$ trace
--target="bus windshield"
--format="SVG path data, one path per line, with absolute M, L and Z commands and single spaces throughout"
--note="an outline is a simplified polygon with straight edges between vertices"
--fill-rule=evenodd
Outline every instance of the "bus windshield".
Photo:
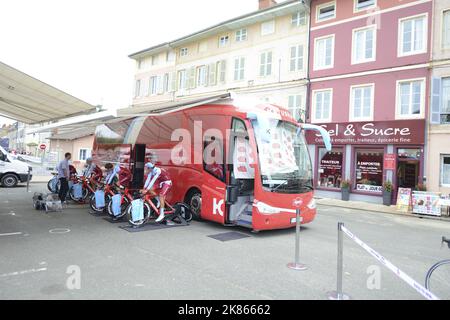
M 311 192 L 313 189 L 312 165 L 307 146 L 303 133 L 299 133 L 299 127 L 292 123 L 274 119 L 266 119 L 263 121 L 253 122 L 254 129 L 258 146 L 261 176 L 263 187 L 267 190 L 273 192 L 295 194 Z

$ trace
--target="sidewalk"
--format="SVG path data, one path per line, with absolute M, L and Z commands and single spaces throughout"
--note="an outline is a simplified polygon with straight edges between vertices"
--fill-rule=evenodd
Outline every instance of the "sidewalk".
M 53 177 L 52 175 L 48 176 L 34 176 L 33 174 L 31 181 L 29 182 L 34 183 L 46 183 Z
M 316 198 L 316 203 L 319 205 L 337 207 L 352 209 L 363 209 L 367 211 L 374 212 L 398 215 L 406 217 L 411 217 L 429 219 L 446 221 L 450 221 L 450 217 L 445 215 L 440 216 L 422 215 L 397 211 L 395 205 L 387 206 L 379 204 L 370 203 L 358 201 L 344 201 L 336 199 L 326 198 Z

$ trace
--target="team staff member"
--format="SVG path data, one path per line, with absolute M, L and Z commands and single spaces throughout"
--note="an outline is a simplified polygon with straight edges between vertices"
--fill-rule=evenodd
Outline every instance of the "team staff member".
M 60 183 L 59 198 L 62 204 L 66 201 L 67 194 L 69 190 L 69 187 L 68 182 L 70 178 L 70 166 L 69 162 L 71 158 L 71 153 L 67 153 L 66 152 L 65 157 L 62 161 L 60 161 L 57 167 L 58 177 Z
M 172 185 L 171 179 L 168 173 L 163 169 L 155 166 L 152 162 L 148 162 L 145 166 L 145 174 L 147 174 L 147 178 L 141 193 L 145 193 L 149 192 L 151 195 L 155 196 L 158 194 L 152 189 L 156 182 L 156 187 L 159 194 L 160 211 L 156 222 L 160 222 L 164 219 L 165 215 L 164 213 L 165 201 L 166 196 Z

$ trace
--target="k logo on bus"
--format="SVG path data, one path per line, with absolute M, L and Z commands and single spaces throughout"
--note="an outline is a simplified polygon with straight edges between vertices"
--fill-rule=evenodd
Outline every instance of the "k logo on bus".
M 224 215 L 222 208 L 222 207 L 224 203 L 224 199 L 222 199 L 218 200 L 217 198 L 213 198 L 213 215 L 217 215 L 218 214 L 223 217 Z

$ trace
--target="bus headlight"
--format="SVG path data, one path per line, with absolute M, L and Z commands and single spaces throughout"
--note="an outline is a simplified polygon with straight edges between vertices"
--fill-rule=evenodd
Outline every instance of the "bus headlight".
M 307 207 L 312 210 L 315 209 L 316 209 L 317 205 L 316 207 L 316 201 L 313 197 L 309 203 L 308 203 Z
M 273 207 L 272 207 L 260 201 L 255 205 L 260 213 L 267 214 L 274 214 L 282 212 L 277 208 Z

